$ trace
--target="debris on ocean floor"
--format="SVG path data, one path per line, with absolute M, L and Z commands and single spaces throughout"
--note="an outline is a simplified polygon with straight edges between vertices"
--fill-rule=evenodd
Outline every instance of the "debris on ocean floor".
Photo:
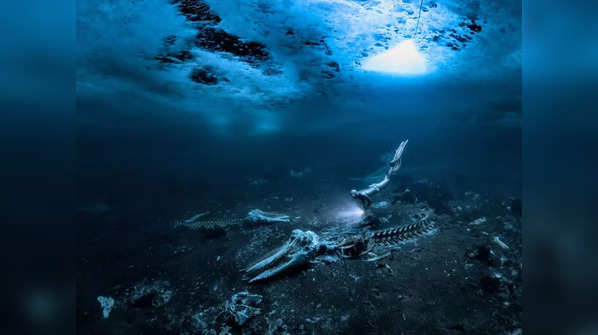
M 231 301 L 225 303 L 225 310 L 228 315 L 236 324 L 240 326 L 244 324 L 250 319 L 260 314 L 261 314 L 261 309 L 257 307 L 262 301 L 262 296 L 258 294 L 252 294 L 246 291 L 245 291 L 234 294 L 231 298 Z
M 519 317 L 521 301 L 520 219 L 498 201 L 491 201 L 482 195 L 453 198 L 441 196 L 443 191 L 429 181 L 417 180 L 404 183 L 412 190 L 383 208 L 371 208 L 377 219 L 372 225 L 352 225 L 330 215 L 326 207 L 315 213 L 299 192 L 292 203 L 266 197 L 250 206 L 269 209 L 274 203 L 294 223 L 242 225 L 247 216 L 241 216 L 222 225 L 226 231 L 226 238 L 212 239 L 202 234 L 186 234 L 171 230 L 164 245 L 154 241 L 134 262 L 135 252 L 125 256 L 126 272 L 115 280 L 118 288 L 101 290 L 117 298 L 109 318 L 102 321 L 115 327 L 123 327 L 134 333 L 144 333 L 144 329 L 181 334 L 258 333 L 262 334 L 325 333 L 361 331 L 377 327 L 386 333 L 417 332 L 430 328 L 447 329 L 454 326 L 468 333 L 484 333 L 488 314 L 501 315 L 497 321 L 490 321 L 497 331 L 508 334 L 521 326 Z M 446 320 L 429 320 L 417 312 L 423 308 L 452 317 Z M 210 214 L 188 217 L 196 227 L 203 221 L 216 220 L 218 213 L 212 209 Z M 379 314 L 396 315 L 390 306 L 400 310 L 401 324 L 388 324 Z M 393 199 L 394 190 L 385 188 L 380 195 L 383 199 Z M 494 235 L 509 243 L 509 249 L 503 249 L 493 239 Z M 486 217 L 486 224 L 472 225 L 468 223 Z M 240 212 L 249 205 L 244 204 L 226 213 Z M 435 278 L 433 287 L 427 287 L 430 278 Z M 245 272 L 238 271 L 249 263 Z M 461 206 L 462 211 L 449 210 Z
M 380 208 L 386 208 L 390 206 L 389 202 L 385 201 L 379 201 L 381 202 L 374 203 L 372 206 L 372 207 L 377 209 Z
M 270 212 L 265 212 L 261 210 L 257 209 L 252 209 L 248 214 L 246 220 L 253 223 L 259 222 L 268 223 L 286 223 L 290 222 L 290 218 L 288 215 Z
M 98 296 L 97 299 L 102 309 L 102 314 L 103 318 L 108 318 L 113 307 L 115 302 L 113 298 L 111 297 Z
M 189 219 L 181 221 L 176 221 L 174 226 L 175 228 L 184 227 L 194 230 L 204 230 L 223 229 L 230 226 L 238 225 L 244 223 L 287 223 L 291 221 L 289 216 L 284 214 L 272 212 L 266 212 L 259 209 L 253 209 L 244 217 L 226 217 L 202 220 L 197 220 L 200 218 L 208 214 L 210 212 L 206 212 L 198 214 Z
M 176 228 L 180 226 L 191 227 L 195 226 L 194 225 L 198 220 L 200 218 L 211 213 L 208 211 L 204 212 L 203 212 L 196 214 L 189 218 L 181 221 L 175 221 L 174 227 Z
M 480 218 L 473 220 L 475 221 L 470 222 L 470 225 L 480 225 L 486 223 L 487 221 L 486 217 L 482 217 Z
M 494 242 L 502 248 L 505 249 L 510 249 L 510 247 L 501 240 L 500 239 L 498 236 L 495 236 L 493 240 L 494 240 Z
M 243 291 L 233 294 L 231 298 L 216 306 L 209 307 L 200 312 L 193 314 L 189 318 L 190 333 L 196 333 L 198 329 L 201 334 L 228 334 L 232 328 L 244 327 L 251 320 L 262 313 L 261 307 L 259 307 L 262 303 L 263 297 L 258 294 L 254 294 L 247 291 Z
M 162 280 L 157 280 L 159 281 L 149 282 L 145 281 L 134 286 L 128 293 L 125 299 L 131 307 L 148 307 L 150 306 L 156 308 L 160 307 L 168 303 L 171 299 L 173 295 L 173 291 L 169 282 Z
M 199 213 L 195 215 L 190 218 L 183 221 L 186 224 L 190 224 L 198 220 L 199 218 L 204 216 L 210 213 L 208 210 L 207 212 L 205 212 Z
M 282 319 L 278 318 L 276 319 L 268 319 L 268 330 L 266 334 L 267 335 L 290 335 L 290 334 L 287 327 L 284 323 Z

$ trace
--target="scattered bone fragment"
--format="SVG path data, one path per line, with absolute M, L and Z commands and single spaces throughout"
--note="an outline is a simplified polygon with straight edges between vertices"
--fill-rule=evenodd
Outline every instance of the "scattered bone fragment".
M 261 314 L 261 310 L 258 306 L 262 301 L 262 296 L 258 294 L 252 294 L 246 291 L 243 291 L 232 295 L 231 300 L 226 302 L 224 307 L 225 311 L 228 315 L 236 324 L 241 325 L 245 324 L 248 320 L 257 315 Z
M 171 299 L 174 294 L 174 291 L 169 281 L 163 280 L 149 281 L 145 280 L 132 287 L 127 294 L 128 305 L 142 307 L 150 307 L 159 308 L 170 302 Z
M 199 219 L 210 213 L 208 212 L 200 213 L 188 219 L 180 221 L 176 221 L 174 226 L 175 228 L 184 227 L 194 230 L 216 230 L 244 223 L 283 223 L 290 222 L 290 218 L 288 215 L 271 212 L 266 212 L 259 209 L 253 209 L 244 217 L 236 217 L 210 218 L 202 220 Z
M 247 274 L 255 274 L 249 281 L 249 283 L 267 279 L 309 263 L 311 261 L 317 260 L 318 256 L 328 255 L 333 254 L 336 249 L 336 245 L 327 241 L 321 241 L 319 236 L 315 232 L 296 229 L 292 231 L 290 239 L 269 256 L 255 263 L 244 270 Z
M 199 213 L 195 215 L 188 219 L 184 220 L 185 223 L 192 223 L 194 222 L 201 217 L 202 217 L 210 213 L 211 212 L 207 211 L 205 212 Z
M 208 212 L 201 212 L 203 213 L 199 213 L 187 219 L 181 220 L 183 221 L 176 221 L 174 225 L 175 228 L 182 226 L 191 227 L 199 218 L 208 214 L 210 213 Z
M 366 260 L 368 262 L 372 262 L 376 261 L 381 260 L 390 256 L 391 254 L 391 252 L 389 252 L 382 255 L 376 256 L 372 253 L 369 253 L 374 255 L 375 256 Z
M 102 309 L 102 314 L 103 318 L 108 318 L 110 313 L 114 306 L 115 302 L 115 300 L 111 297 L 98 296 L 97 299 Z
M 257 223 L 259 222 L 264 223 L 285 223 L 290 222 L 290 217 L 287 215 L 278 213 L 270 212 L 266 212 L 259 209 L 252 209 L 248 214 L 246 218 L 246 222 Z
M 500 240 L 501 239 L 497 236 L 495 236 L 493 240 L 494 240 L 494 242 L 502 248 L 505 249 L 510 249 L 510 248 L 507 244 Z
M 372 208 L 380 209 L 382 208 L 386 208 L 390 206 L 390 203 L 387 201 L 381 201 L 372 205 Z
M 486 217 L 482 217 L 480 218 L 473 220 L 475 221 L 470 222 L 470 225 L 478 225 L 486 223 L 487 221 Z

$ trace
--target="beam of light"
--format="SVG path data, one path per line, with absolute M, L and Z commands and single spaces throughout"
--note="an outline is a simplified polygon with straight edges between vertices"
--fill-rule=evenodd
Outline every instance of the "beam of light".
M 363 215 L 364 213 L 363 209 L 359 208 L 356 204 L 352 205 L 348 208 L 341 210 L 337 213 L 337 216 L 343 218 L 359 217 Z
M 425 58 L 418 50 L 413 39 L 407 39 L 390 49 L 366 59 L 362 65 L 362 70 L 406 76 L 417 75 L 422 75 L 428 71 Z
M 364 211 L 362 209 L 358 208 L 347 211 L 344 211 L 343 214 L 345 214 L 347 216 L 360 216 L 364 214 Z

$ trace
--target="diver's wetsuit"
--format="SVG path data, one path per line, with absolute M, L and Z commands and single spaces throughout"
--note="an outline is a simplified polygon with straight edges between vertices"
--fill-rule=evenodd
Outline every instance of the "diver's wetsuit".
M 360 203 L 363 210 L 364 210 L 368 209 L 371 204 L 372 201 L 371 200 L 366 194 L 357 192 L 354 192 L 351 194 L 354 199 L 359 200 Z
M 351 195 L 354 199 L 358 200 L 363 210 L 367 210 L 370 206 L 372 202 L 370 196 L 371 195 L 378 192 L 387 185 L 390 181 L 390 177 L 400 168 L 401 164 L 401 157 L 406 146 L 409 140 L 404 140 L 400 145 L 395 152 L 393 159 L 389 163 L 389 168 L 382 181 L 370 185 L 365 189 L 359 191 L 355 190 L 351 190 Z

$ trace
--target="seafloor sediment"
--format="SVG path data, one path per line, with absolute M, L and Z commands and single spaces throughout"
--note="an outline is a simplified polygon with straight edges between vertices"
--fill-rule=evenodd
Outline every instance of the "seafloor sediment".
M 118 214 L 107 207 L 100 211 L 81 210 L 79 217 L 83 227 L 96 227 L 94 232 L 82 232 L 78 265 L 77 329 L 80 334 L 382 334 L 515 334 L 521 332 L 521 201 L 516 197 L 496 198 L 471 191 L 454 195 L 432 181 L 404 178 L 377 195 L 375 202 L 386 201 L 389 205 L 374 209 L 375 215 L 386 218 L 373 229 L 401 226 L 412 222 L 418 211 L 433 209 L 435 231 L 395 245 L 390 257 L 371 262 L 361 259 L 340 259 L 329 264 L 311 264 L 263 282 L 249 284 L 241 270 L 285 242 L 293 229 L 310 230 L 322 235 L 332 231 L 346 229 L 352 219 L 339 217 L 337 208 L 326 200 L 338 191 L 322 183 L 320 192 L 299 192 L 296 185 L 248 185 L 254 197 L 228 204 L 205 203 L 180 214 L 179 219 L 210 211 L 203 218 L 223 221 L 223 225 L 200 229 L 174 228 L 176 218 L 161 218 L 158 222 L 163 229 L 158 233 L 116 225 Z M 230 219 L 242 217 L 252 208 L 285 213 L 291 218 L 290 223 L 249 224 Z M 106 319 L 103 315 L 97 296 L 113 297 L 115 303 Z M 244 291 L 257 298 L 235 303 L 232 299 L 248 298 Z

